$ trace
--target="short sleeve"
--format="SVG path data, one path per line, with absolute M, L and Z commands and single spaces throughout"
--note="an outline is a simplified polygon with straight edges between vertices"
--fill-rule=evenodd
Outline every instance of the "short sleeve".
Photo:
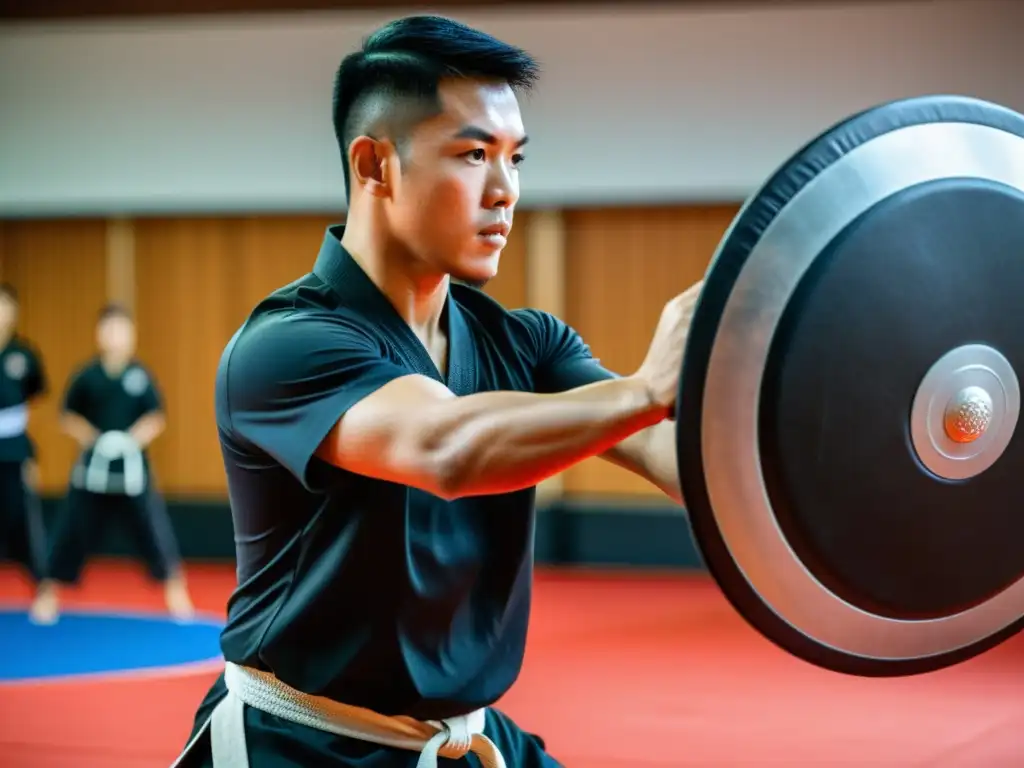
M 28 363 L 25 377 L 22 383 L 23 389 L 23 396 L 26 401 L 39 397 L 46 393 L 48 383 L 43 362 L 40 355 L 33 349 L 26 349 L 26 355 Z
M 531 309 L 513 311 L 525 333 L 526 341 L 531 347 L 531 355 L 534 361 L 534 374 L 535 390 L 539 393 L 552 393 L 565 391 L 601 381 L 617 378 L 617 374 L 608 370 L 593 356 L 589 347 L 575 330 L 552 314 Z
M 87 369 L 75 372 L 66 387 L 63 400 L 63 410 L 80 416 L 89 421 L 92 417 L 90 413 L 87 386 Z
M 218 377 L 218 396 L 225 399 L 217 408 L 227 415 L 228 426 L 236 440 L 253 445 L 289 471 L 309 488 L 309 469 L 316 450 L 336 423 L 350 408 L 391 381 L 413 372 L 386 359 L 373 331 L 344 316 L 326 313 L 281 314 L 257 319 L 233 340 Z
M 163 409 L 163 399 L 158 384 L 151 371 L 146 370 L 147 385 L 140 397 L 139 408 L 143 415 L 159 412 Z

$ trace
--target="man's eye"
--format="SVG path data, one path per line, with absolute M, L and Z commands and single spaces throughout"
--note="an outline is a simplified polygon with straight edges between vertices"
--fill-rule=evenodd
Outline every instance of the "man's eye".
M 514 167 L 515 166 L 519 166 L 526 159 L 525 155 L 521 154 L 517 154 L 512 157 Z
M 486 158 L 486 154 L 485 150 L 481 149 L 475 149 L 468 152 L 463 156 L 472 159 L 476 161 L 482 161 Z

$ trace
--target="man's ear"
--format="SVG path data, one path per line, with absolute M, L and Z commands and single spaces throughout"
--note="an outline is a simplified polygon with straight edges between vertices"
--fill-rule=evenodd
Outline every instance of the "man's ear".
M 389 178 L 390 158 L 394 157 L 394 149 L 389 142 L 375 139 L 367 136 L 359 136 L 351 142 L 349 149 L 349 162 L 351 176 L 355 186 L 362 188 L 372 196 L 382 198 L 390 196 L 391 190 Z

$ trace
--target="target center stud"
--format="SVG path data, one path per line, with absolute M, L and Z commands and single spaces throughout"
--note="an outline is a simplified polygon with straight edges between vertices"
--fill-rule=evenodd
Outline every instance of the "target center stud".
M 1016 431 L 1020 410 L 1021 393 L 1018 378 L 1009 360 L 996 349 L 982 344 L 968 344 L 949 350 L 931 366 L 919 384 L 911 406 L 910 423 L 911 441 L 917 457 L 930 472 L 941 478 L 962 480 L 977 476 L 993 465 L 1006 451 Z
M 944 416 L 944 427 L 949 438 L 958 443 L 970 443 L 982 436 L 990 425 L 993 413 L 993 399 L 984 388 L 977 386 L 968 386 L 956 393 L 947 404 Z

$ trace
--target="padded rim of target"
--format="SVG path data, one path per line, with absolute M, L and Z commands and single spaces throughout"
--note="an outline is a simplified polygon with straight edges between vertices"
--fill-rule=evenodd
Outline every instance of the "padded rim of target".
M 721 536 L 708 495 L 702 452 L 702 408 L 706 377 L 718 326 L 731 291 L 746 260 L 769 225 L 793 197 L 824 170 L 861 145 L 887 133 L 907 127 L 942 122 L 971 123 L 1000 129 L 1024 138 L 1024 117 L 1002 106 L 963 96 L 935 95 L 895 101 L 862 111 L 826 130 L 792 155 L 744 205 L 724 236 L 707 275 L 688 338 L 676 409 L 678 469 L 691 528 L 708 570 L 738 613 L 762 635 L 793 655 L 828 670 L 866 677 L 904 676 L 929 672 L 956 664 L 1000 644 L 1024 627 L 1024 618 L 983 641 L 947 654 L 912 660 L 885 661 L 855 657 L 824 646 L 796 630 L 767 607 L 742 575 Z

